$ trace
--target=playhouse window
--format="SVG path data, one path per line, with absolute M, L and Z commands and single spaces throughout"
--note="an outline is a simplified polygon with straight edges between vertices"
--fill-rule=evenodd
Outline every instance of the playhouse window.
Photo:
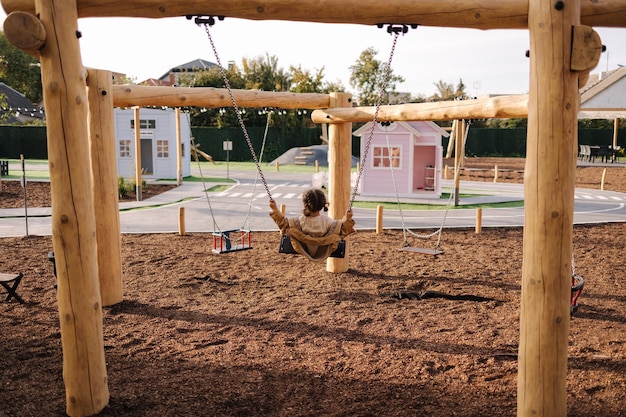
M 169 141 L 165 140 L 158 140 L 156 141 L 157 151 L 157 157 L 160 158 L 168 158 L 169 156 Z
M 131 147 L 131 142 L 132 141 L 123 139 L 119 141 L 119 156 L 122 158 L 126 158 L 131 157 L 130 149 Z
M 156 120 L 154 119 L 140 119 L 139 125 L 140 129 L 156 129 Z M 131 125 L 131 129 L 135 129 L 135 119 L 131 119 L 130 121 Z
M 376 168 L 389 168 L 387 167 L 399 168 L 401 160 L 401 147 L 373 146 L 373 152 L 372 165 Z

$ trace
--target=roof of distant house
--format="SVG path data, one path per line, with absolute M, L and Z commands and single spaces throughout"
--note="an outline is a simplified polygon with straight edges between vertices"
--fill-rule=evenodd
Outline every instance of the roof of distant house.
M 20 120 L 13 116 L 19 113 L 20 114 L 33 118 L 41 119 L 45 119 L 45 114 L 42 108 L 38 107 L 29 101 L 25 96 L 25 95 L 17 91 L 4 83 L 0 82 L 0 95 L 6 96 L 6 105 L 0 108 L 0 114 L 4 114 L 8 111 L 12 115 L 8 122 L 13 123 Z
M 605 118 L 610 119 L 618 117 L 626 117 L 626 101 L 623 97 L 626 90 L 626 67 L 620 67 L 614 70 L 591 74 L 586 84 L 580 89 L 581 99 L 581 110 L 579 114 L 579 118 Z
M 175 72 L 194 72 L 204 70 L 217 66 L 215 63 L 200 59 L 197 59 L 174 67 L 169 70 L 158 79 L 163 80 L 168 78 L 170 73 Z

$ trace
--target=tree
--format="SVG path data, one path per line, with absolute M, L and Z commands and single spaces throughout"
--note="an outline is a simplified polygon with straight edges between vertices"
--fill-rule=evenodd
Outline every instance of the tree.
M 299 65 L 296 67 L 292 66 L 290 67 L 291 77 L 291 85 L 289 91 L 297 93 L 320 93 L 323 89 L 323 74 L 324 68 L 317 70 L 315 74 L 312 74 L 310 70 L 305 70 Z
M 9 42 L 4 33 L 0 31 L 0 81 L 25 95 L 28 100 L 34 104 L 39 103 L 43 97 L 40 65 L 37 59 L 27 54 Z
M 189 109 L 190 117 L 190 122 L 192 126 L 208 126 L 225 127 L 238 126 L 239 122 L 232 108 L 225 109 L 203 108 L 194 107 Z M 192 73 L 181 75 L 179 82 L 180 86 L 195 87 L 203 87 L 226 88 L 224 77 L 221 70 L 217 65 L 204 70 Z M 225 76 L 231 89 L 243 89 L 246 84 L 239 69 L 236 65 L 229 65 L 229 68 L 225 70 Z
M 315 74 L 312 74 L 310 70 L 305 70 L 299 65 L 296 67 L 292 66 L 290 67 L 291 79 L 291 86 L 290 91 L 298 93 L 319 93 L 342 92 L 346 90 L 340 80 L 333 82 L 324 81 L 324 67 L 316 70 Z
M 0 124 L 7 124 L 11 118 L 11 112 L 9 111 L 0 111 Z M 8 107 L 7 100 L 6 96 L 4 94 L 0 94 L 0 108 L 4 108 Z
M 351 86 L 357 89 L 357 99 L 360 106 L 369 106 L 376 105 L 382 93 L 384 102 L 389 102 L 389 94 L 396 92 L 396 83 L 403 82 L 405 78 L 393 74 L 393 69 L 389 68 L 387 81 L 385 83 L 385 77 L 387 73 L 387 64 L 380 61 L 375 58 L 378 52 L 371 46 L 362 52 L 354 65 L 350 66 L 351 75 L 349 81 Z
M 461 78 L 456 87 L 451 84 L 445 82 L 441 80 L 435 83 L 434 84 L 437 90 L 434 95 L 429 99 L 432 101 L 444 101 L 463 100 L 469 98 L 465 90 L 465 86 Z
M 242 67 L 243 77 L 246 82 L 245 88 L 250 89 L 266 91 L 271 91 L 284 92 L 289 91 L 291 84 L 291 76 L 283 69 L 278 67 L 278 57 L 266 54 L 265 58 L 260 56 L 251 59 L 245 58 L 242 61 Z

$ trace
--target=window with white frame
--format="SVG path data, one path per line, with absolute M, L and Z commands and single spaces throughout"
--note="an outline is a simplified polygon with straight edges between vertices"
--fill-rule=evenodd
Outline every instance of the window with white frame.
M 169 141 L 167 140 L 158 140 L 156 141 L 157 151 L 157 157 L 160 158 L 168 158 L 169 156 Z
M 156 129 L 156 120 L 154 119 L 140 119 L 139 124 L 140 129 L 144 130 L 148 129 L 152 129 L 152 130 Z M 135 119 L 130 119 L 131 129 L 135 129 Z
M 119 142 L 119 156 L 122 158 L 130 158 L 131 156 L 131 140 L 125 139 L 121 139 Z
M 373 151 L 372 164 L 373 168 L 387 168 L 391 167 L 396 168 L 400 168 L 401 158 L 401 147 L 374 146 L 372 150 Z

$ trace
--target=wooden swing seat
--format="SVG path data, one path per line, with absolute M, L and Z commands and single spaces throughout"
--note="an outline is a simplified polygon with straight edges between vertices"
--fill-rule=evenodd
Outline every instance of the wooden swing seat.
M 252 249 L 251 242 L 251 234 L 250 230 L 238 229 L 215 232 L 212 233 L 213 237 L 213 247 L 212 252 L 218 254 L 226 253 L 244 250 Z M 240 232 L 240 236 L 238 240 L 234 240 L 236 236 L 231 237 L 231 234 L 235 234 Z
M 279 248 L 279 253 L 284 254 L 298 254 L 295 249 L 294 249 L 289 236 L 281 233 L 281 238 Z M 343 238 L 339 243 L 338 247 L 328 257 L 339 258 L 345 258 L 345 253 L 346 243 Z
M 437 248 L 433 249 L 417 247 L 405 246 L 400 249 L 400 250 L 404 252 L 415 253 L 434 256 L 440 255 L 444 253 L 443 249 Z

